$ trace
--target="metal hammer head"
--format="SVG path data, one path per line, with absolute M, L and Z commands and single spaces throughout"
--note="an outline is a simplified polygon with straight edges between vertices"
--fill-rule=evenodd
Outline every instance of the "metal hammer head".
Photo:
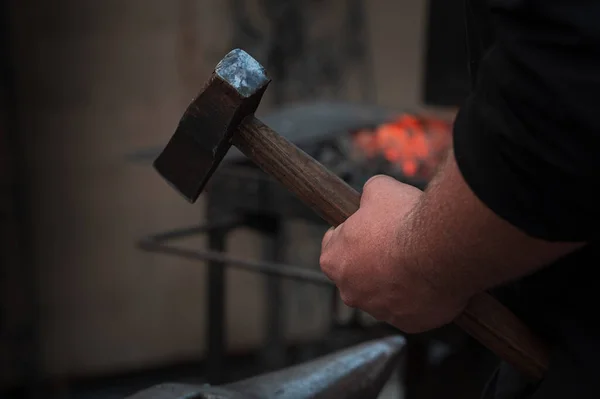
M 195 202 L 206 184 L 231 146 L 231 138 L 240 123 L 248 116 L 254 114 L 270 81 L 263 66 L 247 53 L 236 48 L 226 55 L 219 63 L 204 88 L 187 108 L 174 134 L 163 151 L 154 162 L 155 169 L 190 202 Z

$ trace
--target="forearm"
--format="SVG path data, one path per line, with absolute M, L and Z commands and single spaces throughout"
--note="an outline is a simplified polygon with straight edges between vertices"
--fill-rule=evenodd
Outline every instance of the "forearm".
M 469 296 L 505 282 L 531 273 L 582 246 L 582 243 L 565 243 L 547 242 L 527 235 L 493 213 L 475 196 L 464 180 L 458 168 L 452 150 L 446 161 L 437 175 L 408 216 L 400 238 L 403 248 L 402 254 L 405 264 L 414 266 L 437 290 L 453 295 Z

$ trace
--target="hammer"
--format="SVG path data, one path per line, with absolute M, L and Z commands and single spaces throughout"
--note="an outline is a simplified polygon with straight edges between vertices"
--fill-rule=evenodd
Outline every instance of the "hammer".
M 232 144 L 265 172 L 276 179 L 332 226 L 336 226 L 342 223 L 359 208 L 360 194 L 345 182 L 311 157 L 257 119 L 254 114 L 270 81 L 265 69 L 252 56 L 240 49 L 235 49 L 227 54 L 218 64 L 209 80 L 184 113 L 174 134 L 153 165 L 160 174 L 191 203 L 195 202 Z M 505 361 L 535 381 L 542 378 L 549 362 L 549 350 L 533 332 L 505 307 L 486 293 L 480 293 L 471 299 L 463 313 L 454 320 L 456 324 Z

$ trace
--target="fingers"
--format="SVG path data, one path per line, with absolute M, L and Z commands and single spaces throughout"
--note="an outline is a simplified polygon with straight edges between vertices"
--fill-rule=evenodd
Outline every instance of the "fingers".
M 327 246 L 334 234 L 335 230 L 335 228 L 334 227 L 330 227 L 326 232 L 323 237 L 321 245 L 321 250 L 323 251 Z
M 343 224 L 336 228 L 332 227 L 325 233 L 322 240 L 321 253 L 319 261 L 322 272 L 331 280 L 335 282 L 335 278 L 338 273 L 336 272 L 337 268 L 336 264 L 333 260 L 337 259 L 336 251 L 336 244 L 339 240 L 339 232 Z
M 376 175 L 375 175 L 368 179 L 365 183 L 363 187 L 363 190 L 365 190 L 369 184 L 370 184 L 378 180 L 379 179 L 389 179 L 396 180 L 391 177 L 386 175 L 380 174 Z

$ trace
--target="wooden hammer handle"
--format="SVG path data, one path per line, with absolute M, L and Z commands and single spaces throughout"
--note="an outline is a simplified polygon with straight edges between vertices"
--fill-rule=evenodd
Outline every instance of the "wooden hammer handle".
M 318 162 L 254 117 L 248 117 L 240 126 L 233 138 L 233 144 L 264 171 L 275 178 L 326 221 L 334 226 L 341 224 L 360 207 L 360 194 L 336 175 L 331 172 Z M 549 361 L 549 351 L 530 329 L 505 307 L 485 292 L 472 298 L 463 313 L 455 320 L 456 324 L 501 358 L 531 378 L 537 380 L 542 378 Z

